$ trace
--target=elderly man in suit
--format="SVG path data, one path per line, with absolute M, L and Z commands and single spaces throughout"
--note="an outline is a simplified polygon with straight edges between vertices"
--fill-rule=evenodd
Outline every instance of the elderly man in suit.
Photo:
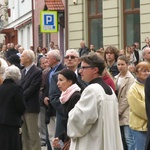
M 85 42 L 83 41 L 80 42 L 79 55 L 80 57 L 84 55 L 87 55 L 89 52 L 90 54 L 90 52 L 89 48 L 85 46 Z
M 144 61 L 148 62 L 149 64 L 150 62 L 150 48 L 148 47 L 147 47 L 143 49 L 143 57 Z
M 46 116 L 46 123 L 48 124 L 48 128 L 50 140 L 52 143 L 53 137 L 54 139 L 55 125 L 55 120 L 56 112 L 55 108 L 50 104 L 51 100 L 49 96 L 49 89 L 52 88 L 53 90 L 53 84 L 51 84 L 51 79 L 53 74 L 58 71 L 62 70 L 64 67 L 64 66 L 61 62 L 61 58 L 60 51 L 58 50 L 52 50 L 47 53 L 47 61 L 50 69 L 45 75 L 45 85 L 43 91 L 43 96 L 44 102 L 47 107 Z M 50 124 L 49 122 L 50 120 Z
M 10 48 L 9 48 L 7 52 L 6 50 L 6 58 L 7 58 L 12 55 L 15 54 L 19 53 L 17 52 L 19 51 L 14 48 L 14 43 L 10 43 Z
M 21 64 L 25 67 L 24 68 L 22 71 L 22 75 L 20 83 L 21 87 L 22 85 L 24 97 L 26 105 L 27 106 L 26 111 L 23 116 L 22 135 L 23 150 L 41 150 L 39 134 L 38 123 L 38 114 L 40 110 L 39 99 L 39 93 L 41 82 L 42 76 L 42 72 L 38 67 L 34 65 L 34 61 L 35 57 L 34 52 L 31 50 L 24 50 L 22 54 L 20 60 L 21 60 Z

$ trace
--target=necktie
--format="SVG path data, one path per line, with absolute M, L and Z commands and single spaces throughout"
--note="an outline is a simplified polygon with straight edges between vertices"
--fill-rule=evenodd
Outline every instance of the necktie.
M 26 70 L 25 68 L 22 72 L 22 78 L 24 78 L 26 74 Z

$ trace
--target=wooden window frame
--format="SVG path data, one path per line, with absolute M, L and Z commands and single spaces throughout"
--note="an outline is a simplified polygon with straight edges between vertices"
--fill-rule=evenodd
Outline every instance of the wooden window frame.
M 98 12 L 98 1 L 100 0 L 96 0 L 95 4 L 96 12 L 96 13 L 91 15 L 90 12 L 90 0 L 88 0 L 88 33 L 90 33 L 91 25 L 90 23 L 92 19 L 102 18 L 101 19 L 103 18 L 103 14 Z M 89 36 L 88 34 L 88 41 L 89 45 L 87 46 L 91 47 L 90 46 L 91 42 L 90 44 L 91 38 L 90 34 Z
M 125 3 L 126 5 L 125 1 L 127 0 L 123 0 L 123 20 L 124 24 L 123 22 L 124 28 L 123 26 L 124 30 L 124 47 L 128 46 L 127 45 L 126 36 L 126 25 L 125 27 L 126 23 L 126 15 L 131 14 L 140 14 L 140 8 L 135 8 L 134 5 L 134 1 L 136 0 L 132 0 L 131 7 L 131 9 L 126 9 L 125 6 L 126 6 Z

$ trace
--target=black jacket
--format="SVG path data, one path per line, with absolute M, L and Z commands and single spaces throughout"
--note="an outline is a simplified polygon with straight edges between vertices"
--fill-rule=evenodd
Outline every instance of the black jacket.
M 43 90 L 43 94 L 42 99 L 46 98 L 44 97 L 49 97 L 50 99 L 51 102 L 51 98 L 49 96 L 49 89 L 52 88 L 53 88 L 53 84 L 51 84 L 53 83 L 49 84 L 49 77 L 52 70 L 51 68 L 49 71 L 49 72 L 46 73 L 45 78 L 45 86 Z M 52 116 L 56 116 L 56 110 L 55 109 L 51 104 L 50 102 L 49 105 L 47 109 L 46 110 L 46 118 L 45 123 L 48 124 L 50 120 L 51 115 Z M 56 70 L 54 71 L 56 72 L 62 70 L 64 67 L 64 65 L 60 63 Z
M 67 129 L 68 115 L 72 108 L 73 109 L 75 105 L 79 100 L 81 95 L 81 93 L 77 91 L 73 93 L 69 99 L 65 104 L 62 104 L 63 108 L 64 115 L 63 119 L 62 119 L 65 131 L 59 135 L 59 139 L 60 139 L 65 142 L 66 141 L 68 141 L 69 137 L 67 135 Z
M 39 93 L 42 77 L 42 72 L 39 68 L 34 65 L 33 65 L 24 77 L 23 73 L 25 69 L 22 70 L 22 77 L 20 83 L 21 87 L 22 85 L 24 97 L 27 108 L 26 107 L 26 112 L 31 113 L 39 113 L 40 109 L 39 98 Z
M 2 85 L 0 85 L 0 124 L 2 125 L 17 126 L 21 126 L 21 117 L 23 114 L 25 110 L 25 102 L 23 96 L 23 90 L 21 86 L 20 86 L 12 80 L 10 79 L 5 79 Z
M 148 121 L 148 126 L 147 137 L 145 146 L 145 150 L 150 150 L 150 76 L 148 76 L 147 80 L 146 78 L 145 87 L 145 96 L 146 110 Z
M 8 49 L 8 51 L 6 51 L 6 58 L 7 58 L 12 55 L 15 54 L 19 53 L 18 52 L 18 50 L 14 49 Z
M 88 47 L 85 46 L 84 48 L 79 48 L 79 55 L 81 58 L 81 56 L 89 54 L 90 51 Z
M 52 86 L 53 87 L 49 89 L 49 96 L 51 101 L 50 101 L 52 105 L 56 110 L 57 111 L 63 116 L 64 115 L 63 113 L 63 109 L 61 104 L 59 98 L 61 94 L 61 92 L 58 87 L 57 85 L 58 77 L 59 72 L 56 72 L 52 77 L 51 82 Z M 87 82 L 86 84 L 82 79 L 81 81 L 81 78 L 79 73 L 77 77 L 79 84 L 80 82 L 80 86 L 83 92 L 84 88 L 87 86 Z

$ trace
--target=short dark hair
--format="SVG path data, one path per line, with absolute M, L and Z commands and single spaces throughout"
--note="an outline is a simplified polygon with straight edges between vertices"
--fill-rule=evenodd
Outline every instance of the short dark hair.
M 91 66 L 96 67 L 100 70 L 98 72 L 101 76 L 105 68 L 105 61 L 99 57 L 96 53 L 90 53 L 90 54 L 83 56 L 79 59 L 81 59 L 81 61 L 83 61 L 90 65 Z

